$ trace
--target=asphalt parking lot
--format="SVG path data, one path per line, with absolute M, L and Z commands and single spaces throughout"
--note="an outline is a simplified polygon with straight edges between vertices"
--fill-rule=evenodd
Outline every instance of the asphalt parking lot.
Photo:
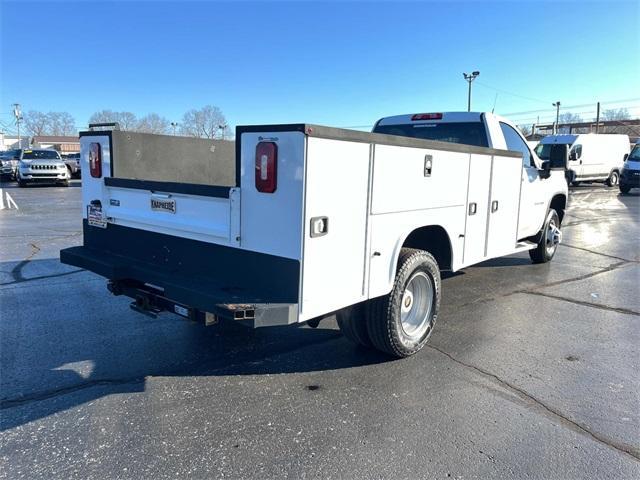
M 81 243 L 80 195 L 79 180 L 70 187 L 16 188 L 14 184 L 3 184 L 21 209 L 0 211 L 0 391 L 0 478 L 221 478 L 640 478 L 640 195 L 619 196 L 618 191 L 599 185 L 575 187 L 563 228 L 564 242 L 551 265 L 532 265 L 526 253 L 488 262 L 443 279 L 443 306 L 438 325 L 427 347 L 413 358 L 392 361 L 380 354 L 355 348 L 341 336 L 333 319 L 322 322 L 318 329 L 292 327 L 250 331 L 238 326 L 206 327 L 166 314 L 155 320 L 130 311 L 126 298 L 110 296 L 101 277 L 58 263 L 59 249 Z

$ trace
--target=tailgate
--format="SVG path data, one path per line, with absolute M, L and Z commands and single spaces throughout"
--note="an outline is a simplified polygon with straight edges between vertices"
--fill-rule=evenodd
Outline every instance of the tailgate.
M 173 140 L 183 149 L 182 157 L 174 152 L 164 155 L 159 152 L 158 143 L 165 146 L 167 139 L 163 136 L 114 131 L 83 132 L 80 140 L 83 177 L 83 215 L 91 228 L 105 228 L 107 224 L 112 224 L 229 246 L 239 246 L 240 228 L 240 189 L 236 186 L 184 182 L 179 180 L 186 177 L 184 170 L 190 170 L 189 180 L 193 181 L 198 178 L 197 170 L 201 171 L 201 181 L 212 182 L 218 179 L 227 183 L 230 173 L 222 168 L 230 163 L 226 157 L 215 157 L 213 151 L 227 151 L 216 147 L 211 140 L 180 138 Z M 150 180 L 145 178 L 123 178 L 122 175 L 136 175 L 157 178 L 160 170 L 169 181 Z M 94 176 L 96 162 L 100 163 L 100 171 Z
M 106 178 L 102 201 L 104 216 L 109 223 L 226 245 L 239 245 L 240 205 L 240 188 L 206 186 L 191 184 L 174 184 L 167 182 L 159 182 L 111 178 Z

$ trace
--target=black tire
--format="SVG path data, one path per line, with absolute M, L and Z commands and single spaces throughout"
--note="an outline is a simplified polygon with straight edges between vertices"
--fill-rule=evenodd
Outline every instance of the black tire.
M 437 262 L 431 254 L 422 250 L 403 248 L 399 256 L 397 272 L 392 291 L 388 295 L 371 300 L 367 322 L 369 336 L 374 347 L 383 352 L 399 358 L 407 357 L 416 353 L 423 348 L 431 334 L 436 321 L 440 305 L 441 291 L 440 271 Z M 422 304 L 428 305 L 428 309 L 421 309 L 418 301 L 405 303 L 405 307 L 410 307 L 410 312 L 418 303 L 418 311 L 422 310 L 424 314 L 424 320 L 414 336 L 410 334 L 404 329 L 401 315 L 403 304 L 408 297 L 406 287 L 418 277 L 427 285 L 425 292 L 431 292 L 430 301 Z
M 619 189 L 622 194 L 627 194 L 630 192 L 631 188 L 629 185 L 619 184 Z
M 560 221 L 557 212 L 553 209 L 549 209 L 542 231 L 540 235 L 540 239 L 535 249 L 529 250 L 529 256 L 534 264 L 546 263 L 552 260 L 557 249 L 557 243 L 555 244 L 550 239 L 548 235 L 549 229 L 555 226 L 559 229 L 560 227 Z
M 610 174 L 605 183 L 608 187 L 614 187 L 618 185 L 619 183 L 619 174 L 617 170 L 613 170 Z
M 342 309 L 336 313 L 336 319 L 340 330 L 347 339 L 353 343 L 365 347 L 371 347 L 371 342 L 367 328 L 367 303 L 361 303 Z
M 27 183 L 19 179 L 18 180 L 18 186 L 21 188 L 23 188 L 27 186 Z

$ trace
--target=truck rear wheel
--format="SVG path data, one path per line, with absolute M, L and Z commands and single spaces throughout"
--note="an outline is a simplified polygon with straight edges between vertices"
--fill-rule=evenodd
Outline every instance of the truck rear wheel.
M 437 262 L 431 254 L 422 250 L 403 248 L 400 253 L 395 281 L 391 293 L 388 295 L 371 300 L 369 316 L 367 322 L 369 336 L 374 347 L 390 355 L 401 358 L 413 355 L 423 348 L 431 334 L 437 318 L 440 302 L 440 272 Z
M 366 303 L 361 303 L 342 309 L 336 313 L 336 319 L 341 332 L 351 342 L 361 346 L 367 347 L 371 347 L 371 341 L 368 334 L 366 313 L 367 313 Z
M 559 216 L 554 209 L 550 209 L 547 216 L 538 244 L 535 249 L 529 250 L 530 257 L 533 263 L 545 263 L 550 261 L 555 254 L 558 245 L 561 239 L 560 224 Z
M 613 187 L 618 185 L 619 181 L 619 175 L 618 171 L 614 170 L 610 173 L 610 174 L 608 178 L 605 182 L 608 187 Z

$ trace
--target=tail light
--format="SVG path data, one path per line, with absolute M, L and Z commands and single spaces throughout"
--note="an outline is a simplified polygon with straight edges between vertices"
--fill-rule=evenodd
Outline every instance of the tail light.
M 264 193 L 274 193 L 277 187 L 277 144 L 273 142 L 259 142 L 256 147 L 255 168 L 255 186 L 258 191 Z
M 91 143 L 89 149 L 89 159 L 90 173 L 92 177 L 97 178 L 102 178 L 102 168 L 101 147 L 99 143 Z
M 443 114 L 441 113 L 422 113 L 420 114 L 414 114 L 411 118 L 412 121 L 425 120 L 439 120 L 443 118 Z

